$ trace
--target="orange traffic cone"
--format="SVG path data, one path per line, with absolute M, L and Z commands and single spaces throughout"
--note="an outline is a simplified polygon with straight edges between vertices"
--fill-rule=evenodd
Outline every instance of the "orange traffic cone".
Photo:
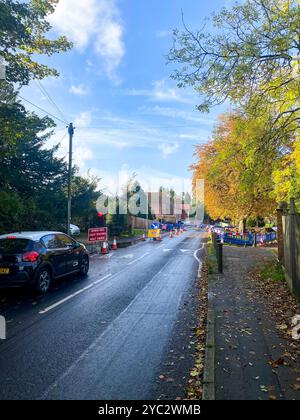
M 162 237 L 161 234 L 160 234 L 157 239 L 157 241 L 161 242 L 162 241 Z
M 173 231 L 170 231 L 170 239 L 173 239 L 174 235 L 173 237 Z
M 141 239 L 142 241 L 146 241 L 146 237 L 144 233 Z
M 105 255 L 109 253 L 108 252 L 107 242 L 103 242 L 103 244 L 101 250 L 101 254 Z
M 113 245 L 112 246 L 112 250 L 117 250 L 118 249 L 117 242 L 116 238 L 114 238 Z

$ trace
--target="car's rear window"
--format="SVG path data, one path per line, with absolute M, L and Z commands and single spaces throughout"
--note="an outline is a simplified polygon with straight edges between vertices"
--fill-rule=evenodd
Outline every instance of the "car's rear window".
M 17 254 L 25 252 L 29 250 L 31 241 L 27 239 L 0 239 L 0 253 L 8 253 Z

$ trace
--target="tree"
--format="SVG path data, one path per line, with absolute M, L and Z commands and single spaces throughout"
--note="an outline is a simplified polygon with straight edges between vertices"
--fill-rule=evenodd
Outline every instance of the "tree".
M 52 36 L 47 38 L 45 34 L 49 33 L 51 26 L 47 17 L 55 11 L 55 6 L 59 0 L 31 0 L 26 2 L 22 2 L 11 0 L 0 0 L 0 58 L 4 59 L 6 63 L 6 78 L 8 82 L 19 83 L 22 85 L 27 85 L 31 79 L 42 79 L 48 76 L 58 76 L 58 71 L 36 61 L 37 55 L 46 55 L 50 56 L 56 53 L 64 52 L 71 48 L 72 44 L 63 35 L 54 40 Z
M 277 202 L 285 201 L 289 202 L 290 198 L 294 198 L 296 205 L 299 210 L 300 206 L 300 141 L 299 136 L 291 145 L 290 149 L 288 151 L 277 165 L 273 173 L 274 185 L 273 197 L 275 198 Z
M 283 118 L 285 123 L 297 122 L 299 128 L 300 110 L 298 99 L 300 91 L 300 9 L 298 0 L 246 0 L 240 5 L 236 4 L 232 9 L 223 8 L 219 14 L 213 15 L 212 28 L 206 25 L 198 31 L 190 31 L 184 23 L 184 31 L 174 30 L 174 44 L 169 55 L 169 61 L 178 63 L 183 66 L 173 74 L 173 78 L 178 81 L 180 87 L 191 86 L 204 97 L 198 108 L 201 111 L 208 111 L 212 106 L 223 103 L 227 100 L 244 104 L 248 102 L 258 105 L 263 100 L 270 109 L 276 123 Z
M 33 229 L 45 230 L 49 229 L 64 230 L 67 217 L 67 164 L 64 159 L 59 159 L 56 154 L 58 146 L 47 148 L 47 142 L 52 134 L 53 123 L 48 117 L 40 118 L 36 115 L 27 111 L 22 104 L 14 102 L 10 105 L 0 104 L 0 189 L 1 193 L 0 202 L 0 231 L 24 230 Z M 74 171 L 73 196 L 73 208 L 74 220 L 83 228 L 87 227 L 95 209 L 95 203 L 100 194 L 98 190 L 98 179 L 92 177 L 84 178 L 76 175 L 76 167 Z
M 52 133 L 51 129 L 53 125 L 52 121 L 47 118 L 40 118 L 34 114 L 29 112 L 18 102 L 11 105 L 0 104 L 0 190 L 6 194 L 4 203 L 2 203 L 1 216 L 5 213 L 11 216 L 11 222 L 4 225 L 5 229 L 12 230 L 22 226 L 26 228 L 47 228 L 54 225 L 59 226 L 64 216 L 64 204 L 65 196 L 61 193 L 67 182 L 67 165 L 63 160 L 55 157 L 57 147 L 47 149 L 45 145 Z M 11 210 L 11 206 L 18 198 L 20 206 L 16 206 L 16 213 L 20 213 L 17 225 L 15 221 L 15 215 Z M 8 204 L 11 197 L 12 204 Z
M 131 227 L 129 223 L 129 214 L 123 214 L 124 206 L 125 206 L 124 199 L 120 198 L 117 195 L 115 198 L 116 202 L 116 206 L 113 205 L 111 208 L 108 208 L 108 212 L 106 216 L 106 224 L 108 228 L 109 236 L 111 237 L 115 236 L 119 236 L 123 233 L 127 233 L 131 231 Z
M 205 205 L 210 216 L 215 219 L 227 217 L 235 221 L 244 221 L 250 217 L 271 216 L 277 206 L 271 196 L 273 189 L 273 181 L 272 177 L 274 166 L 280 157 L 276 149 L 270 150 L 264 155 L 257 154 L 256 149 L 261 142 L 265 134 L 264 125 L 260 120 L 252 120 L 245 115 L 228 113 L 221 117 L 214 131 L 212 140 L 206 144 L 197 146 L 196 151 L 198 162 L 192 166 L 194 186 L 198 178 L 205 180 Z
M 0 232 L 8 232 L 14 230 L 45 230 L 49 229 L 64 230 L 67 217 L 67 165 L 64 159 L 59 159 L 56 154 L 59 146 L 47 148 L 47 142 L 53 133 L 55 123 L 48 117 L 41 118 L 27 110 L 17 99 L 16 87 L 28 84 L 31 79 L 42 79 L 48 76 L 59 76 L 57 71 L 37 62 L 36 57 L 44 54 L 50 56 L 56 53 L 67 51 L 71 45 L 64 36 L 54 39 L 52 35 L 46 38 L 51 28 L 47 19 L 48 15 L 54 12 L 58 0 L 32 0 L 25 2 L 6 0 L 0 0 L 0 61 L 6 60 L 6 80 L 0 80 Z M 88 227 L 95 213 L 95 203 L 101 193 L 98 189 L 98 179 L 92 177 L 84 178 L 77 175 L 78 169 L 73 170 L 73 219 L 83 228 Z
M 92 226 L 95 218 L 96 208 L 96 204 L 97 200 L 102 193 L 98 189 L 99 178 L 89 175 L 85 178 L 77 175 L 73 177 L 72 186 L 72 221 L 82 229 L 86 230 Z

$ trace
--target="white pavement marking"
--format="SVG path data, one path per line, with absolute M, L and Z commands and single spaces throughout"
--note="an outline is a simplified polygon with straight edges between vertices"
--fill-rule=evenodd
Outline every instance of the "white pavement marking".
M 126 254 L 126 255 L 119 257 L 121 258 L 128 259 L 132 259 L 134 256 L 134 254 Z
M 39 312 L 40 316 L 63 304 L 82 293 L 92 288 L 100 283 L 105 280 L 111 277 L 112 275 L 113 274 L 109 274 L 104 277 L 79 290 L 63 299 L 50 306 Z
M 202 244 L 201 248 L 197 249 L 194 253 L 194 258 L 199 262 L 197 263 L 201 264 L 201 262 L 197 255 L 199 251 L 203 249 L 204 248 L 204 244 Z
M 179 250 L 183 253 L 189 252 L 192 250 L 188 249 L 181 249 Z
M 163 252 L 171 252 L 173 250 L 171 249 L 164 249 Z
M 128 266 L 132 265 L 146 257 L 146 256 L 150 254 L 148 251 L 146 254 L 145 254 L 139 258 L 135 260 L 130 262 L 129 264 L 128 262 Z
M 200 250 L 204 249 L 204 245 L 203 243 L 200 249 L 199 247 L 199 249 L 195 251 L 194 256 L 194 257 L 197 261 L 199 263 L 198 272 L 198 276 L 197 274 L 198 279 L 201 279 L 202 275 L 201 271 L 202 269 L 202 263 L 197 255 Z
M 114 277 L 126 270 L 122 270 L 119 272 L 114 274 L 114 275 L 110 273 L 106 276 L 94 282 L 82 289 L 81 289 L 52 305 L 39 312 L 40 316 L 47 313 L 53 309 L 63 304 L 82 293 L 94 287 L 110 277 L 114 276 Z M 200 266 L 202 266 L 201 260 L 197 257 L 197 253 L 204 248 L 204 244 L 202 244 L 202 247 L 195 251 L 194 256 L 194 258 L 198 261 Z M 129 266 L 130 266 L 146 257 L 146 256 L 150 254 L 148 251 L 146 254 L 145 254 L 139 258 L 127 264 Z M 127 258 L 132 258 L 134 254 L 127 254 Z M 155 249 L 158 249 L 164 246 L 164 244 L 163 244 L 157 248 Z M 183 252 L 187 252 L 190 250 L 180 250 Z M 166 252 L 171 251 L 173 250 L 164 250 Z M 162 271 L 162 270 L 158 273 L 159 275 Z M 201 267 L 199 267 L 200 271 Z M 163 268 L 164 269 L 165 265 Z

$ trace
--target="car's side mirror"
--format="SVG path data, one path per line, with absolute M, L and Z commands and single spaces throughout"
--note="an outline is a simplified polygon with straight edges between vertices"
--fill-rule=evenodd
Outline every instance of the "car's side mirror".
M 79 249 L 81 246 L 81 244 L 77 242 L 73 244 L 73 248 L 75 249 Z

